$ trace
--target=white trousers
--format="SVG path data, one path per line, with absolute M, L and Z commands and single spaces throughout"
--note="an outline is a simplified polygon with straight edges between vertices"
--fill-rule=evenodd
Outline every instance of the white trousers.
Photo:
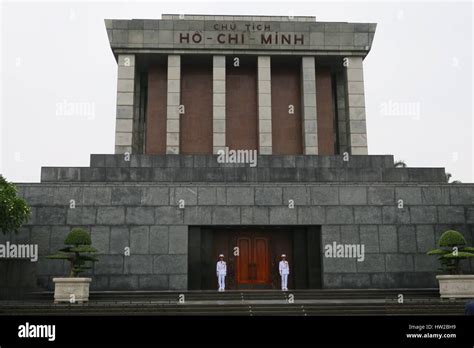
M 225 290 L 225 275 L 218 275 L 218 280 L 219 290 Z
M 288 274 L 281 274 L 281 288 L 283 289 L 287 289 L 288 278 Z

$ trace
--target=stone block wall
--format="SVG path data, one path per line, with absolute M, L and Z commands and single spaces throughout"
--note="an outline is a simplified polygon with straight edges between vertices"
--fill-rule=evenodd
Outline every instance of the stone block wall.
M 365 260 L 325 258 L 323 254 L 323 287 L 328 288 L 358 288 L 427 287 L 435 286 L 436 258 L 425 255 L 443 231 L 452 228 L 462 231 L 470 244 L 474 241 L 474 184 L 460 184 L 384 182 L 301 182 L 297 183 L 237 181 L 233 182 L 132 182 L 88 182 L 84 181 L 70 182 L 66 180 L 36 184 L 18 184 L 19 191 L 32 207 L 31 219 L 17 237 L 39 245 L 40 259 L 34 266 L 38 285 L 40 289 L 52 289 L 52 277 L 65 274 L 65 265 L 61 262 L 49 260 L 42 257 L 59 249 L 65 236 L 72 227 L 80 226 L 89 230 L 94 244 L 100 251 L 100 260 L 91 272 L 94 278 L 93 289 L 108 290 L 134 290 L 187 289 L 188 226 L 200 225 L 293 225 L 322 225 L 322 250 L 327 243 L 364 243 L 366 250 Z M 185 157 L 155 156 L 147 157 L 131 156 L 133 165 L 149 164 L 164 158 L 168 166 L 186 163 Z M 118 165 L 120 156 L 94 156 L 92 163 L 97 169 L 102 165 Z M 314 164 L 337 164 L 337 156 L 323 160 L 323 156 L 313 156 Z M 359 163 L 384 163 L 384 157 L 360 156 Z M 191 156 L 194 165 L 207 156 Z M 473 264 L 466 263 L 466 270 L 474 271 Z M 295 208 L 289 208 L 289 199 L 295 202 Z M 277 161 L 279 156 L 262 156 Z M 75 201 L 75 209 L 70 208 L 71 199 Z M 130 247 L 130 256 L 126 256 L 124 250 Z M 398 207 L 399 199 L 403 200 L 403 208 Z M 179 207 L 180 199 L 185 203 L 184 208 Z M 10 238 L 1 236 L 2 241 Z
M 165 156 L 139 155 L 132 155 L 128 162 L 125 155 L 91 155 L 91 167 L 42 167 L 41 182 L 201 182 L 225 182 L 229 183 L 240 182 L 284 182 L 288 183 L 303 182 L 405 182 L 417 183 L 431 182 L 446 183 L 445 172 L 443 168 L 393 168 L 393 156 L 381 155 L 351 156 L 348 161 L 344 161 L 343 156 L 274 155 L 268 155 L 258 156 L 257 167 L 251 167 L 247 164 L 232 163 L 222 164 L 217 162 L 217 155 L 169 155 Z

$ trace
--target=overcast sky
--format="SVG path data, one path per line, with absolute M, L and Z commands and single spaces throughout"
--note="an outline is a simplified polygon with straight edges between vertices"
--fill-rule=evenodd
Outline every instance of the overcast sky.
M 434 2 L 409 3 L 401 2 L 277 2 L 240 1 L 236 2 L 141 2 L 123 1 L 97 3 L 55 2 L 3 2 L 1 6 L 1 47 L 0 154 L 0 172 L 13 182 L 39 182 L 41 166 L 89 166 L 89 154 L 114 153 L 114 139 L 117 66 L 107 40 L 104 19 L 159 19 L 162 13 L 269 15 L 313 15 L 320 21 L 374 22 L 378 24 L 371 52 L 364 61 L 369 154 L 392 154 L 412 167 L 444 167 L 456 179 L 466 182 L 474 182 L 474 162 L 472 88 L 472 3 Z M 61 106 L 69 103 L 81 108 L 70 114 Z

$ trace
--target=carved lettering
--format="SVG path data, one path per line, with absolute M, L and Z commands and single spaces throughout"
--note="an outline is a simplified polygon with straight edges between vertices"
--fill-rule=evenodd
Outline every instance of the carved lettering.
M 180 43 L 183 43 L 184 40 L 186 40 L 186 43 L 189 43 L 189 33 L 187 33 L 183 35 L 183 33 L 180 33 Z
M 304 36 L 302 33 L 298 38 L 298 36 L 296 33 L 294 36 L 294 43 L 295 45 L 298 44 L 299 41 L 302 46 L 304 43 Z
M 265 34 L 262 34 L 261 37 L 261 44 L 271 44 L 272 42 L 272 37 L 270 33 L 269 35 L 265 37 Z
M 215 23 L 212 28 L 218 32 L 207 35 L 204 37 L 202 32 L 197 31 L 193 33 L 183 32 L 179 33 L 179 44 L 203 44 L 204 42 L 209 43 L 235 45 L 253 44 L 268 45 L 304 45 L 305 41 L 305 33 L 289 33 L 271 32 L 269 24 L 239 24 L 239 29 L 235 23 L 227 24 L 221 24 Z M 226 33 L 222 31 L 228 31 Z
M 195 43 L 199 43 L 202 41 L 202 37 L 201 34 L 198 33 L 194 33 L 192 37 L 193 42 Z
M 225 43 L 225 38 L 224 40 L 225 34 L 222 34 L 222 33 L 218 35 L 217 38 L 218 43 L 223 44 Z

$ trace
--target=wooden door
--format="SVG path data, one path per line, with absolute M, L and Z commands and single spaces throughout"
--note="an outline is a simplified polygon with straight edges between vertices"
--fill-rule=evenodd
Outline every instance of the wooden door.
M 237 277 L 238 283 L 251 283 L 252 279 L 252 260 L 251 253 L 252 255 L 251 244 L 251 239 L 247 237 L 240 237 L 238 240 L 239 255 L 237 259 Z
M 270 283 L 269 260 L 269 243 L 268 238 L 264 237 L 254 236 L 250 237 L 247 236 L 238 238 L 239 255 L 237 259 L 237 284 L 266 284 Z
M 263 284 L 268 282 L 270 277 L 269 276 L 269 263 L 268 242 L 268 238 L 258 237 L 254 237 L 254 277 L 255 283 L 259 284 Z

